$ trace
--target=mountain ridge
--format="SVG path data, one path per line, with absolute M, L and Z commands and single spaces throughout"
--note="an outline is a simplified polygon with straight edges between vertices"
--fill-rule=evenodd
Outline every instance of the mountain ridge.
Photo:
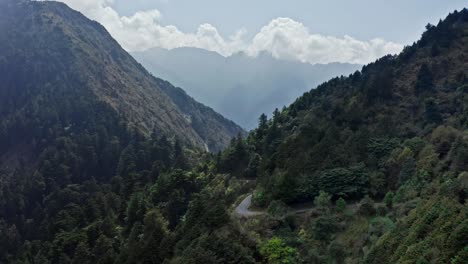
M 142 52 L 133 52 L 132 55 L 154 74 L 169 80 L 177 86 L 182 87 L 195 98 L 211 106 L 217 111 L 237 122 L 247 129 L 253 128 L 257 117 L 264 113 L 271 113 L 276 108 L 280 108 L 291 103 L 299 96 L 327 79 L 344 74 L 349 74 L 360 68 L 360 65 L 334 63 L 322 65 L 318 64 L 314 65 L 300 62 L 275 59 L 271 54 L 264 52 L 253 58 L 243 53 L 238 53 L 225 57 L 217 53 L 201 49 L 184 47 L 170 50 L 155 48 Z
M 171 97 L 174 93 L 168 92 L 175 88 L 168 83 L 153 77 L 127 53 L 118 44 L 101 25 L 94 21 L 90 21 L 79 13 L 70 9 L 64 4 L 56 2 L 25 2 L 13 3 L 22 7 L 8 9 L 16 14 L 10 14 L 9 19 L 15 19 L 14 16 L 21 16 L 30 23 L 35 23 L 37 38 L 23 34 L 25 42 L 29 42 L 27 49 L 22 53 L 16 51 L 19 57 L 25 54 L 35 54 L 54 61 L 55 65 L 63 65 L 61 70 L 67 71 L 74 80 L 70 83 L 75 84 L 80 83 L 83 88 L 90 89 L 101 100 L 105 101 L 130 122 L 148 135 L 153 132 L 168 135 L 174 134 L 188 144 L 197 145 L 203 149 L 207 144 L 212 151 L 217 151 L 223 148 L 231 139 L 239 133 L 243 133 L 242 129 L 202 104 L 192 104 L 192 110 L 200 108 L 207 116 L 193 116 L 197 120 L 205 119 L 210 125 L 203 127 L 199 124 L 196 130 L 192 127 L 192 123 L 186 117 L 192 113 L 180 109 L 180 102 L 177 106 Z M 178 101 L 182 97 L 187 101 L 194 100 L 185 94 L 179 94 Z M 4 47 L 4 52 L 15 52 L 16 47 Z M 21 32 L 11 32 L 10 38 L 20 37 Z M 62 44 L 55 49 L 56 53 L 45 54 L 53 47 Z M 38 9 L 38 13 L 28 13 L 28 9 Z M 8 32 L 5 23 L 13 23 L 5 21 L 4 16 L 3 28 Z M 41 29 L 45 33 L 49 36 L 38 34 Z M 211 130 L 218 129 L 219 134 Z M 69 62 L 64 65 L 62 60 Z M 162 90 L 160 85 L 166 85 Z M 21 23 L 16 23 L 20 27 Z M 22 29 L 27 32 L 27 28 Z

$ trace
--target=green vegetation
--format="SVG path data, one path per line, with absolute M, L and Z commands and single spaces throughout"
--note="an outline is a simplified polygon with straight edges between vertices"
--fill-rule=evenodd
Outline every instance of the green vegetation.
M 10 30 L 0 31 L 0 60 L 11 67 L 10 75 L 0 74 L 0 228 L 0 263 L 7 263 L 247 263 L 466 263 L 468 253 L 468 212 L 466 202 L 468 195 L 468 107 L 466 49 L 468 42 L 468 10 L 453 13 L 436 26 L 429 26 L 422 39 L 398 56 L 386 56 L 348 77 L 336 78 L 305 94 L 289 107 L 275 111 L 271 119 L 261 115 L 258 128 L 246 137 L 236 136 L 225 150 L 216 155 L 202 151 L 186 137 L 178 137 L 179 115 L 175 115 L 168 126 L 150 133 L 134 122 L 146 115 L 138 107 L 129 112 L 117 110 L 108 97 L 114 90 L 106 90 L 110 84 L 90 85 L 96 76 L 81 65 L 93 65 L 89 57 L 72 51 L 88 43 L 78 41 L 89 36 L 75 26 L 66 28 L 67 20 L 82 21 L 82 16 L 60 4 L 36 2 L 18 2 L 9 0 L 0 3 L 1 8 L 11 8 L 13 13 L 31 12 L 34 23 L 47 25 L 29 33 L 41 35 L 46 30 L 53 46 L 45 45 L 37 55 L 23 58 L 42 41 L 23 43 L 24 52 L 14 52 L 21 42 Z M 238 217 L 232 212 L 240 197 L 253 191 L 255 205 L 267 208 L 268 213 L 249 218 Z M 289 207 L 303 202 L 315 205 L 305 212 L 295 214 Z M 110 55 L 109 66 L 123 59 L 122 65 L 135 69 L 118 52 Z M 92 34 L 106 34 L 100 25 L 84 20 Z M 64 66 L 63 59 L 82 58 Z M 95 58 L 107 59 L 97 49 Z M 17 9 L 16 5 L 30 5 L 30 9 Z M 19 23 L 26 31 L 28 22 Z M 26 41 L 36 38 L 24 34 Z
M 280 238 L 275 237 L 267 241 L 262 247 L 260 251 L 267 259 L 268 263 L 275 264 L 292 264 L 297 263 L 296 257 L 297 253 L 295 249 L 286 245 Z

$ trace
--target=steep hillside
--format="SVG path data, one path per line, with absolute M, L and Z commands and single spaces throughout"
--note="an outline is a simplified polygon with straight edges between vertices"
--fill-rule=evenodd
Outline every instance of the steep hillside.
M 176 242 L 174 234 L 195 195 L 213 178 L 205 171 L 189 172 L 201 160 L 210 155 L 202 150 L 207 144 L 212 151 L 223 149 L 233 136 L 243 132 L 239 127 L 189 97 L 181 90 L 151 76 L 125 52 L 117 44 L 100 25 L 87 19 L 60 3 L 16 0 L 0 0 L 0 263 L 116 263 L 137 263 L 135 255 L 145 263 L 158 263 L 173 257 L 173 247 Z M 133 246 L 144 221 L 146 225 L 145 246 L 140 245 L 137 251 Z M 202 203 L 208 206 L 220 206 L 223 200 L 221 196 Z M 161 242 L 167 250 L 154 250 Z M 155 197 L 148 199 L 148 193 Z
M 228 144 L 229 140 L 242 131 L 238 126 L 219 115 L 212 110 L 196 102 L 184 93 L 178 91 L 168 83 L 153 77 L 118 45 L 100 24 L 89 20 L 79 13 L 70 9 L 63 4 L 54 2 L 5 1 L 1 4 L 0 31 L 1 48 L 0 59 L 2 67 L 0 75 L 2 79 L 0 90 L 1 96 L 0 112 L 3 116 L 12 115 L 48 90 L 54 93 L 85 94 L 109 105 L 124 119 L 147 135 L 154 132 L 160 135 L 175 136 L 187 144 L 204 148 L 208 146 L 211 151 L 218 151 Z
M 156 48 L 147 51 L 131 53 L 135 58 L 154 74 L 170 81 L 175 85 L 182 87 L 196 99 L 211 106 L 217 111 L 248 129 L 253 129 L 256 125 L 256 118 L 263 113 L 270 113 L 276 108 L 281 108 L 292 103 L 296 98 L 317 85 L 336 76 L 347 75 L 360 68 L 360 65 L 334 63 L 322 65 L 313 65 L 305 63 L 275 59 L 272 55 L 265 52 L 254 58 L 242 53 L 235 54 L 228 57 L 224 57 L 214 52 L 193 48 L 181 48 L 170 50 Z
M 455 158 L 451 149 L 463 145 L 467 126 L 467 106 L 466 89 L 468 69 L 467 59 L 468 45 L 466 10 L 450 16 L 436 27 L 429 25 L 421 40 L 412 46 L 408 47 L 398 56 L 386 56 L 367 66 L 346 78 L 335 78 L 305 94 L 284 111 L 275 113 L 269 122 L 261 121 L 260 127 L 252 134 L 250 139 L 256 146 L 256 151 L 263 156 L 262 185 L 274 197 L 290 201 L 314 198 L 320 188 L 335 194 L 350 196 L 368 190 L 369 186 L 357 186 L 361 181 L 353 181 L 357 185 L 349 190 L 337 188 L 341 182 L 330 183 L 330 180 L 341 178 L 329 174 L 330 170 L 340 168 L 349 170 L 355 166 L 362 166 L 365 172 L 362 184 L 370 184 L 367 180 L 368 173 L 383 173 L 382 178 L 386 183 L 383 191 L 396 187 L 404 181 L 398 178 L 398 172 L 389 168 L 388 159 L 397 154 L 399 148 L 404 148 L 407 140 L 423 141 L 427 144 L 442 144 L 430 139 L 443 131 L 459 131 L 440 148 L 436 147 L 437 154 L 440 159 L 451 158 L 438 174 L 454 169 L 456 174 L 466 170 L 466 165 L 460 159 L 457 163 L 459 167 L 454 167 Z M 280 193 L 282 182 L 276 182 L 277 177 L 284 179 L 289 188 L 296 186 L 283 194 Z M 416 158 L 420 149 L 414 149 L 412 154 Z
M 294 258 L 298 255 L 307 263 L 466 263 L 468 259 L 468 211 L 467 207 L 468 175 L 468 9 L 451 14 L 436 26 L 428 25 L 420 41 L 404 49 L 400 55 L 384 57 L 348 77 L 335 78 L 306 93 L 285 110 L 275 112 L 270 120 L 262 115 L 258 128 L 250 134 L 246 142 L 237 141 L 216 160 L 220 171 L 246 177 L 256 178 L 257 183 L 252 200 L 258 206 L 268 208 L 263 220 L 249 220 L 247 224 L 254 236 L 259 236 L 271 243 L 271 250 L 279 245 L 290 246 L 293 254 L 285 257 Z M 289 206 L 305 206 L 310 210 L 304 217 L 293 217 L 286 215 Z

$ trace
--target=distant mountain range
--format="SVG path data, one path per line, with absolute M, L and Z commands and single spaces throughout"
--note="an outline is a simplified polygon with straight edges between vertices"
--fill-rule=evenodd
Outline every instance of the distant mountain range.
M 265 52 L 256 57 L 252 57 L 240 52 L 229 57 L 223 57 L 217 53 L 195 48 L 181 48 L 170 50 L 156 48 L 147 51 L 131 53 L 134 57 L 156 76 L 167 80 L 177 86 L 181 87 L 197 100 L 208 105 L 225 116 L 233 120 L 245 128 L 250 129 L 256 126 L 258 118 L 262 113 L 270 114 L 276 108 L 281 108 L 292 103 L 294 99 L 332 77 L 349 74 L 361 68 L 361 65 L 335 63 L 314 65 L 306 63 L 274 59 L 270 54 Z

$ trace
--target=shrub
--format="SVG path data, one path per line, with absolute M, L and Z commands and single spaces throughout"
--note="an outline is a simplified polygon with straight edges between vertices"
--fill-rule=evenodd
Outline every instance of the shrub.
M 339 213 L 343 213 L 346 208 L 346 204 L 347 205 L 345 200 L 341 197 L 337 200 L 336 205 L 336 211 Z
M 457 256 L 452 259 L 451 264 L 461 264 L 468 263 L 468 247 L 467 245 L 464 249 L 460 250 L 460 251 L 457 255 Z
M 362 199 L 359 206 L 359 214 L 366 216 L 374 215 L 376 212 L 374 206 L 374 201 L 368 196 L 364 196 L 366 197 Z
M 338 231 L 338 224 L 335 219 L 335 218 L 328 216 L 322 216 L 317 219 L 313 227 L 313 235 L 315 239 L 323 241 L 328 241 L 331 237 L 331 235 L 337 231 Z
M 260 249 L 260 253 L 267 259 L 268 263 L 273 264 L 292 264 L 297 263 L 297 250 L 291 247 L 287 246 L 285 242 L 280 238 L 274 237 L 266 242 Z
M 388 208 L 392 208 L 393 204 L 394 196 L 395 196 L 393 192 L 391 191 L 387 192 L 387 193 L 384 198 L 384 202 L 385 204 Z
M 281 201 L 275 200 L 271 202 L 267 209 L 268 214 L 275 217 L 280 217 L 285 215 L 288 213 L 288 209 L 287 205 L 283 202 Z
M 388 210 L 386 206 L 382 205 L 378 205 L 376 209 L 376 212 L 378 216 L 385 216 L 387 214 Z
M 323 191 L 320 191 L 320 193 L 314 200 L 314 204 L 317 208 L 319 210 L 324 212 L 328 212 L 330 208 L 331 204 L 331 195 Z

